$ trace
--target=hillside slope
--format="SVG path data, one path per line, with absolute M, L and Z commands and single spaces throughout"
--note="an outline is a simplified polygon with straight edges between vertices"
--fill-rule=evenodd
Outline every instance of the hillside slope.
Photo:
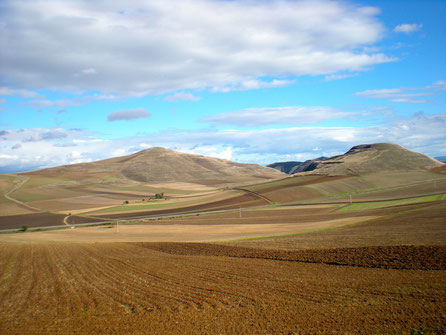
M 398 145 L 389 143 L 378 143 L 376 144 L 365 144 L 352 147 L 348 152 L 343 155 L 335 156 L 323 161 L 318 161 L 312 171 L 304 172 L 305 174 L 334 175 L 357 175 L 388 171 L 403 171 L 426 170 L 443 165 L 441 162 L 428 156 L 408 150 Z
M 288 174 L 293 174 L 301 172 L 310 171 L 314 168 L 316 163 L 327 159 L 327 157 L 320 157 L 315 159 L 309 160 L 303 162 L 295 161 L 281 162 L 273 163 L 267 166 Z
M 82 178 L 88 178 L 96 175 L 147 183 L 174 182 L 186 182 L 212 186 L 233 183 L 262 181 L 284 177 L 285 175 L 274 169 L 254 164 L 242 164 L 220 159 L 191 154 L 182 153 L 159 147 L 154 147 L 131 155 L 94 162 L 69 165 L 27 173 L 24 175 L 31 175 L 36 174 L 62 177 L 66 176 Z

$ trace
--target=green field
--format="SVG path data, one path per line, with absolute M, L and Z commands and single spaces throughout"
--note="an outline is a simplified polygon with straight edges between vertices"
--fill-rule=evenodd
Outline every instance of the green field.
M 446 201 L 446 193 L 442 193 L 444 194 L 425 196 L 421 197 L 409 198 L 397 200 L 385 201 L 368 202 L 358 203 L 354 203 L 343 207 L 338 210 L 340 212 L 363 211 L 362 210 L 381 208 L 386 207 L 419 203 L 438 201 Z

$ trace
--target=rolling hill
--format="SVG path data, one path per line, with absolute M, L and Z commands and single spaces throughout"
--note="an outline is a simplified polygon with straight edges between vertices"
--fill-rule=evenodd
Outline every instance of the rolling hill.
M 303 172 L 307 174 L 329 175 L 333 176 L 346 175 L 358 175 L 372 173 L 392 171 L 407 171 L 426 170 L 442 166 L 441 162 L 426 155 L 414 152 L 395 144 L 387 143 L 378 143 L 376 144 L 365 144 L 352 147 L 348 152 L 342 155 L 332 157 L 323 161 L 317 161 L 310 171 Z
M 182 153 L 159 147 L 154 147 L 126 156 L 113 158 L 100 161 L 63 166 L 26 173 L 27 176 L 38 175 L 65 177 L 71 178 L 75 176 L 86 179 L 96 176 L 105 178 L 146 183 L 181 182 L 212 186 L 245 182 L 259 182 L 284 177 L 282 173 L 274 169 L 254 164 L 242 164 L 220 159 L 191 154 Z

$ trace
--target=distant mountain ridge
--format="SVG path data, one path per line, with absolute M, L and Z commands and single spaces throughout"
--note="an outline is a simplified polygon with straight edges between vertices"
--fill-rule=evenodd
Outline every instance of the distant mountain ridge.
M 349 151 L 342 155 L 335 156 L 322 160 L 318 159 L 307 161 L 308 163 L 305 167 L 298 165 L 301 170 L 298 172 L 290 172 L 294 170 L 290 168 L 289 173 L 313 174 L 338 176 L 341 175 L 359 175 L 369 173 L 387 171 L 397 171 L 426 170 L 441 166 L 442 162 L 423 154 L 414 152 L 392 143 L 377 143 L 375 144 L 363 144 L 352 147 Z M 281 167 L 280 163 L 275 163 L 268 166 Z
M 112 180 L 113 178 L 147 183 L 174 182 L 186 182 L 212 186 L 244 182 L 260 182 L 285 177 L 286 175 L 274 169 L 254 164 L 244 164 L 216 158 L 207 157 L 199 155 L 182 153 L 159 147 L 154 147 L 126 156 L 118 157 L 94 162 L 68 165 L 26 173 L 25 174 L 33 174 L 57 176 L 77 176 L 81 179 L 97 175 Z
M 297 161 L 279 162 L 268 165 L 267 166 L 288 174 L 293 174 L 301 172 L 310 171 L 314 169 L 317 164 L 318 161 L 322 161 L 328 159 L 327 157 L 320 157 L 310 160 L 309 160 L 302 162 Z

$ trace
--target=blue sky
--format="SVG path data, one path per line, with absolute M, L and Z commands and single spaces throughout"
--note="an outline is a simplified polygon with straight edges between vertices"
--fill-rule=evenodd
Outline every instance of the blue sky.
M 34 1 L 6 0 L 0 3 L 0 172 L 13 172 L 90 161 L 128 154 L 154 146 L 161 146 L 181 151 L 251 163 L 268 164 L 276 161 L 301 160 L 344 153 L 353 145 L 378 142 L 392 142 L 432 156 L 446 156 L 446 1 L 372 1 L 224 0 L 136 1 L 38 0 Z

